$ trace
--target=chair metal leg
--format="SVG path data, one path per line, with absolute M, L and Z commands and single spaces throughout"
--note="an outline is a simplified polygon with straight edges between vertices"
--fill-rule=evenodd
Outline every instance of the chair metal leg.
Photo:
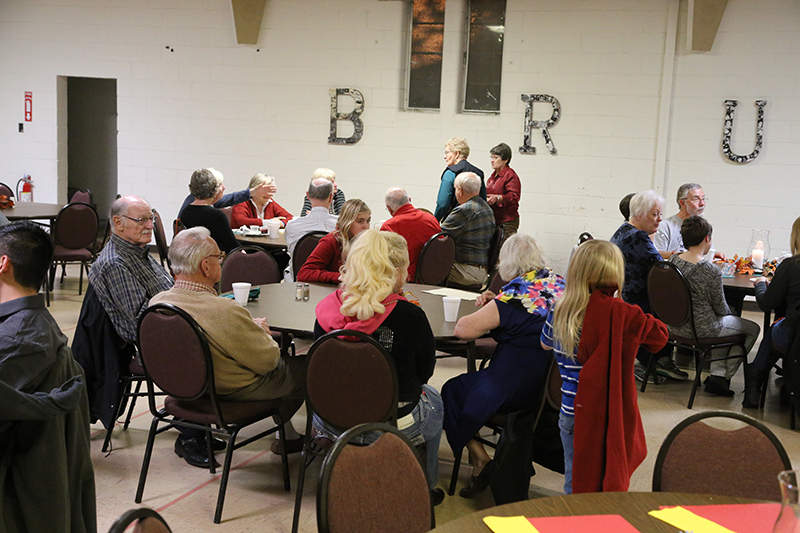
M 153 447 L 156 434 L 156 431 L 159 420 L 158 418 L 154 417 L 150 428 L 141 470 L 139 481 L 135 498 L 135 503 L 141 503 L 150 461 L 152 454 Z
M 654 382 L 657 383 L 658 381 L 656 367 L 657 358 L 657 354 L 652 353 L 649 359 L 644 378 L 642 384 L 640 388 L 640 392 L 645 392 L 646 387 L 649 375 L 654 375 Z
M 123 426 L 123 430 L 127 430 L 129 425 L 136 402 L 137 396 L 140 392 L 141 387 L 143 382 L 142 380 L 137 380 L 135 391 L 130 395 L 129 400 L 129 406 L 126 418 Z
M 456 487 L 458 478 L 463 450 L 454 455 L 454 463 L 452 472 L 451 477 L 450 485 L 448 489 L 448 494 L 453 497 Z
M 310 435 L 306 435 L 306 440 L 301 455 L 301 460 L 297 486 L 296 491 L 296 498 L 293 516 L 292 529 L 292 533 L 297 533 L 298 531 L 304 484 L 304 479 L 307 465 L 313 460 L 313 456 L 310 451 Z
M 689 400 L 687 407 L 688 409 L 692 409 L 693 403 L 696 393 L 698 387 L 699 387 L 704 357 L 706 352 L 703 352 L 702 354 L 695 352 L 695 362 L 696 372 L 695 377 L 693 381 L 693 385 Z
M 284 487 L 287 492 L 291 491 L 290 480 L 290 475 L 288 463 L 288 453 L 285 446 L 281 446 L 281 453 L 282 467 L 284 479 Z M 281 423 L 278 427 L 278 435 L 282 442 L 286 442 L 285 429 L 285 424 L 281 419 Z
M 238 435 L 238 428 L 231 433 L 226 450 L 225 460 L 224 461 L 222 474 L 220 482 L 220 486 L 216 508 L 214 519 L 214 524 L 219 524 L 221 520 L 221 516 L 224 503 L 226 490 L 229 477 L 236 436 Z M 211 433 L 210 430 L 207 434 L 209 445 L 208 445 L 212 458 L 211 462 L 213 467 L 213 451 L 211 451 L 210 440 Z
M 216 474 L 215 460 L 214 455 L 214 451 L 212 445 L 212 433 L 209 425 L 205 435 L 206 449 L 208 454 L 209 462 L 209 470 L 212 475 Z
M 87 275 L 88 277 L 88 267 L 86 263 L 87 262 L 81 262 L 79 274 L 79 295 L 83 294 L 82 293 L 82 284 L 84 268 L 86 268 L 87 270 Z

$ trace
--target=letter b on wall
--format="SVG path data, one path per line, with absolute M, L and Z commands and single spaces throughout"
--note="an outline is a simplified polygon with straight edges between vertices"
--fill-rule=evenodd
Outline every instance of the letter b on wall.
M 363 123 L 360 117 L 364 108 L 364 101 L 362 93 L 359 90 L 350 88 L 331 88 L 329 92 L 331 100 L 330 125 L 330 131 L 328 141 L 331 144 L 355 144 L 363 137 Z M 340 113 L 338 110 L 338 103 L 339 95 L 347 95 L 353 98 L 354 102 L 353 110 L 348 113 Z M 338 120 L 348 120 L 353 123 L 354 131 L 352 136 L 345 138 L 338 136 Z

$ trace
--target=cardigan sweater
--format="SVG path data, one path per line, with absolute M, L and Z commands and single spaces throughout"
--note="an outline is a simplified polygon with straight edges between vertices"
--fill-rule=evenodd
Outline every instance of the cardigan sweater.
M 337 238 L 338 230 L 328 234 L 321 239 L 314 250 L 309 256 L 298 272 L 297 277 L 298 281 L 306 282 L 329 283 L 338 284 L 340 275 L 339 270 L 343 263 L 342 258 L 342 248 L 341 244 Z
M 626 303 L 602 290 L 595 290 L 590 298 L 583 324 L 577 357 L 582 366 L 575 403 L 573 478 L 572 485 L 573 493 L 623 491 L 628 489 L 632 472 L 639 466 L 646 456 L 646 442 L 638 406 L 636 385 L 633 370 L 636 354 L 640 345 L 654 354 L 669 340 L 667 326 L 638 307 Z
M 285 223 L 293 218 L 294 216 L 272 199 L 266 204 L 263 219 L 259 218 L 255 204 L 250 200 L 233 206 L 231 220 L 231 228 L 236 229 L 245 226 L 256 225 L 263 226 L 267 220 L 278 217 L 286 217 L 282 224 L 282 228 Z

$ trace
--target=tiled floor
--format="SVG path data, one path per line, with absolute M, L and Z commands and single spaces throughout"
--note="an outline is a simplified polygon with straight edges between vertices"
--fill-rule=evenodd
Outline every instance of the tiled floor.
M 206 471 L 191 467 L 173 453 L 174 431 L 158 436 L 142 504 L 159 510 L 175 532 L 204 531 L 245 532 L 254 531 L 290 531 L 295 492 L 283 492 L 279 458 L 269 452 L 270 438 L 236 451 L 221 524 L 215 526 L 212 521 L 219 485 L 219 474 L 212 476 Z M 136 506 L 134 498 L 150 417 L 145 401 L 137 404 L 131 426 L 126 432 L 116 427 L 112 441 L 113 452 L 103 455 L 101 448 L 105 432 L 99 424 L 92 426 L 92 455 L 96 478 L 99 531 L 105 531 L 123 511 Z M 693 411 L 685 409 L 691 384 L 671 381 L 659 386 L 650 386 L 639 398 L 649 452 L 646 460 L 633 475 L 630 490 L 649 491 L 655 457 L 663 438 L 673 426 L 693 413 L 714 409 L 741 411 L 741 391 L 732 398 L 711 397 L 699 391 Z M 745 410 L 749 414 L 762 420 L 774 431 L 786 448 L 793 464 L 800 465 L 800 440 L 797 433 L 788 429 L 788 408 L 780 408 L 774 383 L 770 388 L 765 411 Z M 77 319 L 82 299 L 77 293 L 77 269 L 69 271 L 63 288 L 56 289 L 50 310 L 66 334 L 71 338 Z M 473 501 L 458 496 L 448 497 L 436 510 L 437 523 L 443 523 L 462 515 L 494 504 L 489 490 Z M 308 471 L 300 531 L 316 531 L 315 504 L 316 480 L 319 470 L 319 460 Z M 537 466 L 537 475 L 531 480 L 530 497 L 536 497 L 560 494 L 563 477 Z M 464 359 L 452 358 L 438 362 L 432 384 L 438 388 L 449 378 L 465 370 Z M 452 456 L 444 438 L 440 452 L 440 486 L 445 487 L 452 467 Z M 753 303 L 745 303 L 745 316 L 761 324 L 762 316 Z M 296 482 L 299 456 L 295 455 L 290 460 L 293 488 Z M 304 407 L 295 419 L 295 427 L 301 431 L 305 424 Z M 744 387 L 741 369 L 734 380 L 733 387 L 739 392 Z M 461 468 L 460 488 L 466 481 L 471 468 Z

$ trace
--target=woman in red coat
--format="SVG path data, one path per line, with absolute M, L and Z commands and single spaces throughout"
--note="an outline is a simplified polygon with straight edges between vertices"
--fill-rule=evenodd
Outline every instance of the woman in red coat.
M 257 174 L 250 179 L 249 188 L 253 191 L 250 200 L 234 205 L 232 210 L 231 227 L 235 229 L 244 226 L 250 226 L 254 225 L 266 227 L 270 219 L 279 219 L 283 228 L 287 221 L 293 218 L 291 214 L 271 198 L 276 190 L 274 187 L 259 187 L 263 185 L 274 185 L 275 177 L 264 174 Z
M 371 211 L 363 201 L 358 199 L 352 199 L 346 201 L 341 209 L 337 224 L 337 229 L 321 239 L 317 246 L 297 273 L 297 280 L 304 282 L 332 283 L 339 284 L 340 270 L 353 239 L 361 232 L 370 228 L 371 218 Z

